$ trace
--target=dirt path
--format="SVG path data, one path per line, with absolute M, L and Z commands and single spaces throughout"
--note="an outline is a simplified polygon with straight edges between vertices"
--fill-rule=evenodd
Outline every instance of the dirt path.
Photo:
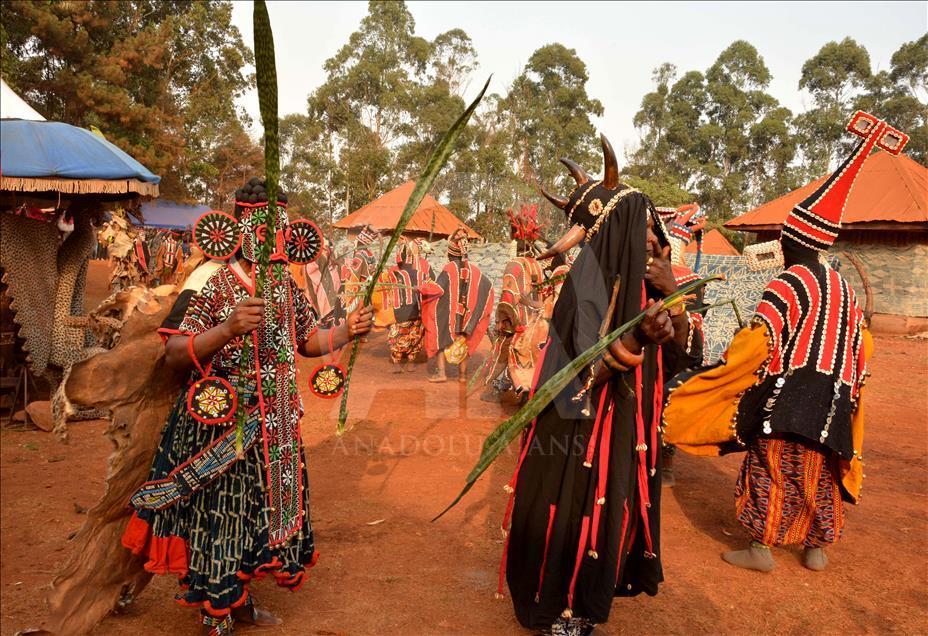
M 284 628 L 240 632 L 282 635 L 385 634 L 521 634 L 508 599 L 494 600 L 502 542 L 499 526 L 506 498 L 501 488 L 512 470 L 513 456 L 497 463 L 457 509 L 435 524 L 428 520 L 453 498 L 476 457 L 483 438 L 504 415 L 504 407 L 463 399 L 458 383 L 427 384 L 423 365 L 409 375 L 390 374 L 385 338 L 381 332 L 366 345 L 352 392 L 352 417 L 361 419 L 343 439 L 333 436 L 338 404 L 305 396 L 308 411 L 303 423 L 310 467 L 314 527 L 321 558 L 303 589 L 295 595 L 279 590 L 268 580 L 254 588 L 261 601 L 286 620 Z M 732 490 L 740 457 L 706 459 L 678 456 L 676 487 L 663 498 L 663 553 L 666 581 L 656 598 L 617 599 L 605 633 L 689 634 L 694 633 L 925 633 L 928 629 L 928 570 L 924 548 L 928 533 L 928 428 L 928 341 L 878 337 L 873 376 L 867 387 L 867 481 L 862 505 L 849 511 L 845 539 L 832 551 L 829 571 L 817 575 L 802 568 L 795 552 L 778 552 L 778 570 L 768 575 L 751 574 L 726 566 L 718 553 L 744 541 L 733 515 Z M 101 422 L 72 424 L 70 445 L 61 445 L 48 433 L 3 431 L 0 470 L 2 481 L 2 616 L 0 630 L 4 636 L 42 621 L 44 587 L 67 556 L 69 538 L 85 519 L 79 510 L 92 505 L 102 490 L 108 447 Z M 174 604 L 175 581 L 158 576 L 127 613 L 107 619 L 94 633 L 103 636 L 197 634 L 192 611 Z M 304 379 L 314 361 L 304 361 L 300 367 Z

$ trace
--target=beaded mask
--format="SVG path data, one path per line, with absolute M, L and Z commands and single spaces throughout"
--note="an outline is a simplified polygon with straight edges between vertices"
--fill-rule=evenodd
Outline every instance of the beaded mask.
M 197 246 L 207 257 L 218 260 L 227 260 L 240 250 L 242 258 L 250 262 L 256 262 L 262 245 L 266 239 L 267 202 L 255 204 L 236 202 L 237 218 L 224 212 L 210 211 L 201 216 L 195 224 L 193 238 Z M 322 233 L 313 222 L 303 219 L 289 222 L 285 203 L 278 203 L 276 230 L 270 260 L 303 264 L 311 263 L 319 256 L 323 242 Z

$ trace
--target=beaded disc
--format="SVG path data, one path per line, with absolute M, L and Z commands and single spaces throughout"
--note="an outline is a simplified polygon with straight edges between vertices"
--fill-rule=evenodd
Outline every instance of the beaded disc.
M 314 222 L 304 219 L 298 219 L 289 224 L 287 247 L 288 258 L 291 263 L 306 264 L 313 262 L 319 255 L 323 241 L 322 233 Z
M 334 363 L 323 363 L 314 369 L 310 376 L 309 385 L 312 392 L 320 398 L 329 399 L 337 397 L 343 392 L 345 386 L 346 376 L 345 370 L 341 365 Z
M 232 386 L 225 379 L 215 376 L 207 376 L 194 383 L 189 389 L 187 402 L 188 410 L 192 417 L 201 423 L 209 425 L 222 424 L 232 420 L 236 412 L 238 403 L 237 396 Z
M 239 248 L 241 240 L 241 233 L 238 220 L 230 214 L 218 211 L 204 213 L 197 221 L 194 228 L 193 237 L 195 244 L 208 258 L 221 260 L 225 260 L 232 256 Z

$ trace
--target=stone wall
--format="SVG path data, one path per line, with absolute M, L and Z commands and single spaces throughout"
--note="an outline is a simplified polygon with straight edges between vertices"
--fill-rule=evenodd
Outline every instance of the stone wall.
M 856 290 L 862 308 L 866 301 L 863 285 L 855 267 L 841 252 L 846 251 L 851 252 L 861 261 L 873 291 L 874 312 L 916 317 L 928 317 L 928 237 L 915 241 L 869 241 L 845 240 L 840 237 L 832 251 L 841 261 L 841 272 Z
M 874 293 L 874 312 L 928 318 L 928 235 L 908 233 L 870 233 L 841 237 L 829 253 L 839 258 L 840 270 L 857 292 L 862 307 L 865 301 L 864 289 L 856 269 L 841 252 L 850 251 L 860 259 L 869 278 Z M 513 243 L 476 243 L 469 246 L 469 257 L 492 281 L 497 294 L 506 262 L 515 255 Z M 447 240 L 432 243 L 433 250 L 428 259 L 437 272 L 446 264 Z M 338 250 L 342 252 L 350 249 L 351 243 L 343 239 L 338 242 Z M 379 248 L 375 242 L 373 247 L 376 254 Z

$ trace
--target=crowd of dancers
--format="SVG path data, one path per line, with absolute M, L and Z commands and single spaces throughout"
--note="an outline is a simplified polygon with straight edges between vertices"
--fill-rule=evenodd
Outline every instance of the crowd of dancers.
M 863 392 L 872 342 L 854 291 L 823 256 L 836 239 L 852 183 L 874 146 L 898 155 L 908 138 L 876 117 L 858 111 L 847 129 L 862 139 L 838 169 L 792 211 L 771 250 L 780 263 L 749 324 L 737 332 L 719 363 L 703 365 L 702 298 L 696 294 L 671 302 L 680 287 L 699 278 L 682 260 L 683 248 L 706 223 L 696 204 L 659 210 L 644 193 L 622 182 L 612 145 L 602 136 L 604 175 L 595 180 L 573 161 L 563 160 L 576 184 L 567 197 L 543 193 L 566 216 L 568 231 L 551 245 L 543 241 L 534 208 L 509 213 L 515 254 L 504 269 L 486 363 L 476 373 L 485 400 L 509 391 L 523 398 L 552 382 L 594 345 L 606 347 L 530 418 L 510 481 L 499 593 L 507 582 L 516 617 L 524 627 L 552 634 L 584 635 L 608 619 L 615 597 L 657 593 L 662 580 L 660 495 L 670 445 L 696 455 L 745 454 L 735 491 L 737 517 L 750 538 L 745 548 L 721 555 L 732 566 L 765 572 L 775 568 L 771 548 L 792 544 L 804 546 L 803 565 L 815 572 L 828 566 L 824 549 L 838 541 L 844 528 L 844 504 L 859 501 L 863 477 Z M 279 585 L 295 591 L 316 559 L 300 425 L 302 410 L 294 357 L 333 356 L 353 338 L 363 338 L 376 326 L 387 329 L 391 361 L 397 374 L 411 371 L 423 351 L 432 382 L 468 378 L 467 362 L 490 330 L 495 294 L 492 282 L 469 257 L 467 232 L 462 227 L 448 237 L 446 259 L 439 272 L 428 259 L 430 244 L 417 237 L 402 238 L 389 267 L 378 274 L 377 231 L 364 227 L 347 253 L 339 255 L 311 223 L 288 220 L 285 199 L 273 207 L 237 195 L 234 215 L 212 212 L 194 228 L 194 238 L 207 260 L 188 273 L 181 241 L 165 236 L 152 274 L 164 281 L 182 270 L 187 276 L 162 328 L 168 366 L 190 373 L 163 430 L 148 481 L 138 486 L 122 542 L 150 571 L 181 576 L 180 603 L 200 608 L 204 630 L 212 636 L 231 633 L 235 621 L 274 625 L 280 620 L 254 605 L 249 581 L 271 571 Z M 337 370 L 326 368 L 310 380 L 317 396 L 330 397 L 339 391 Z M 596 343 L 632 321 L 636 325 L 607 344 Z M 139 236 L 133 247 L 138 262 L 149 260 Z M 268 236 L 269 211 L 276 208 L 275 237 Z M 271 256 L 261 278 L 262 249 Z M 245 186 L 264 191 L 258 178 Z

